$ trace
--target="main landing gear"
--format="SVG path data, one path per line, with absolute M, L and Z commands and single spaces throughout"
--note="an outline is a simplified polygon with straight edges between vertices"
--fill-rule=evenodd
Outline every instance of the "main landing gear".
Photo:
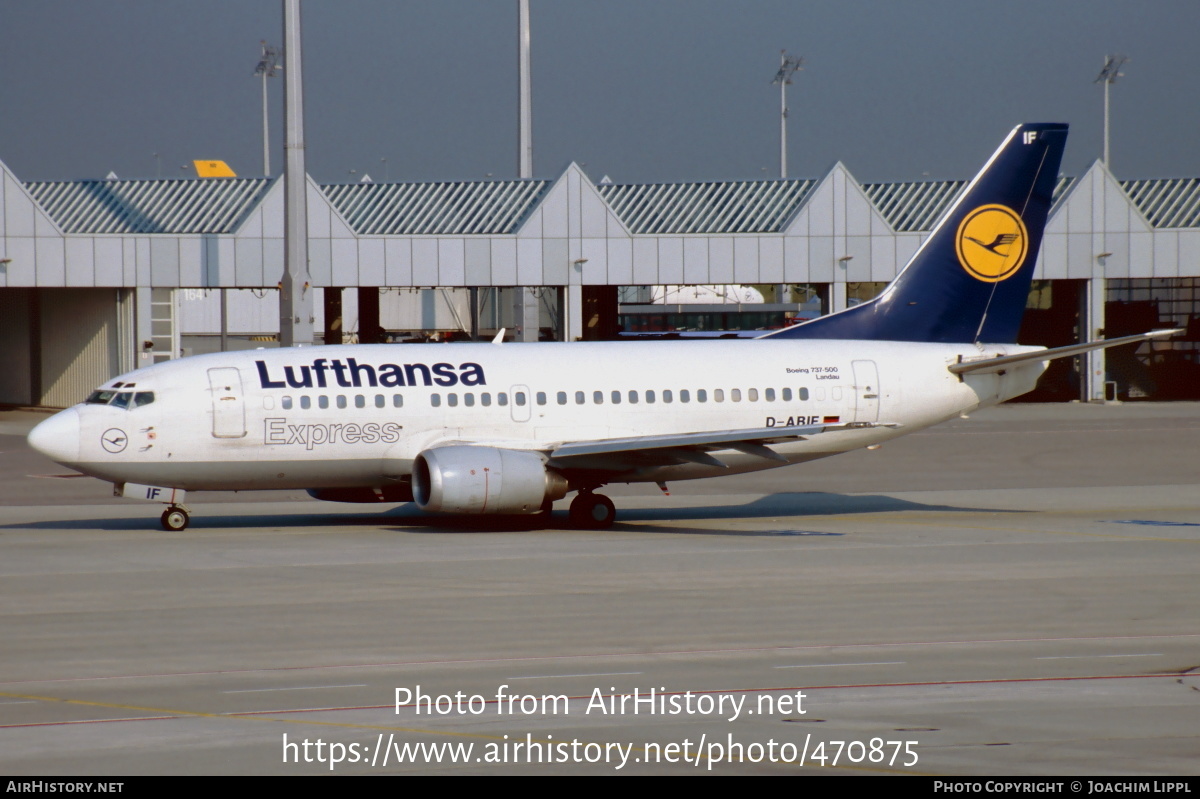
M 182 506 L 171 505 L 161 516 L 161 524 L 164 530 L 177 532 L 186 529 L 190 521 L 190 516 L 186 508 Z
M 587 529 L 606 529 L 612 526 L 615 519 L 615 505 L 609 498 L 603 495 L 594 493 L 590 490 L 579 491 L 577 496 L 571 503 L 569 513 L 570 520 L 574 526 Z

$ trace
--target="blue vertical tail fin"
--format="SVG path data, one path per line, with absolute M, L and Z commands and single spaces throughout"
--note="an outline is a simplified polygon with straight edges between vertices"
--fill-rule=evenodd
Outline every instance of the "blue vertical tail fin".
M 1023 124 L 1014 129 L 971 182 L 897 277 L 878 297 L 861 305 L 771 334 L 775 338 L 804 338 L 912 341 L 959 343 L 1016 343 L 1068 133 L 1066 123 Z

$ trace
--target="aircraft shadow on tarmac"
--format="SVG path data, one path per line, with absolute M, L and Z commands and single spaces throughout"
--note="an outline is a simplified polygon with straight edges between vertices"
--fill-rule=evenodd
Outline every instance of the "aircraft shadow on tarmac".
M 767 495 L 743 504 L 720 504 L 700 506 L 620 509 L 612 531 L 742 536 L 811 535 L 838 535 L 819 531 L 799 529 L 809 517 L 898 512 L 1021 513 L 1026 511 L 925 504 L 883 495 L 853 495 L 819 492 L 785 492 Z M 532 516 L 431 515 L 423 513 L 411 502 L 373 514 L 346 515 L 327 513 L 205 515 L 202 505 L 198 505 L 189 530 L 219 529 L 278 528 L 369 527 L 416 534 L 490 533 L 571 530 L 565 510 L 556 510 L 548 522 Z M 1 529 L 145 531 L 163 535 L 153 515 L 137 515 L 132 517 L 69 520 L 0 525 Z M 732 529 L 725 527 L 672 526 L 668 523 L 710 520 L 749 520 L 772 519 L 778 522 L 769 529 Z
M 783 492 L 763 496 L 749 503 L 683 507 L 619 508 L 611 531 L 747 537 L 789 535 L 841 535 L 837 533 L 798 529 L 810 517 L 910 511 L 923 512 L 990 513 L 1020 513 L 1026 511 L 925 504 L 882 495 L 850 495 L 821 492 Z M 430 524 L 431 516 L 422 513 L 413 505 L 406 505 L 388 512 L 386 522 L 399 523 L 396 529 L 410 533 L 499 532 L 519 530 L 571 530 L 565 513 L 556 510 L 550 523 L 537 522 L 530 517 L 501 517 L 447 516 L 437 520 L 436 526 Z M 779 523 L 768 529 L 731 529 L 725 525 L 709 528 L 690 526 L 670 526 L 669 521 L 685 522 L 709 520 L 749 520 L 772 519 Z

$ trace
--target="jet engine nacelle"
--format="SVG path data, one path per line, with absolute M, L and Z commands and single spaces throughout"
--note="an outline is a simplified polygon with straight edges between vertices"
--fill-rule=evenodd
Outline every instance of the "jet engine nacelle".
M 485 514 L 514 514 L 539 512 L 547 499 L 551 501 L 562 498 L 568 490 L 567 481 L 563 476 L 547 468 L 543 457 L 536 453 L 479 446 L 447 446 L 422 451 L 415 460 L 413 467 L 413 493 L 416 504 L 424 511 L 452 513 Z

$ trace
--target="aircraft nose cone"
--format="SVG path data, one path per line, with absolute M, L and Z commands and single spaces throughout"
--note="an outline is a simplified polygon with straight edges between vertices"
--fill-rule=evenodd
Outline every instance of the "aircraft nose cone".
M 80 423 L 78 411 L 74 409 L 69 409 L 56 414 L 40 423 L 28 434 L 27 441 L 32 448 L 56 462 L 68 465 L 78 460 L 80 448 Z

